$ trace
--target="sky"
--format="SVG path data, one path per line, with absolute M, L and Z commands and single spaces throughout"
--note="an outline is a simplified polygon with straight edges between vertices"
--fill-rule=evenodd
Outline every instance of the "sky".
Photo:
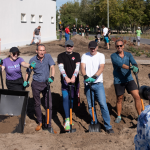
M 74 2 L 74 0 L 56 0 L 57 9 L 61 8 L 59 7 L 63 5 L 61 4 L 65 4 L 67 2 Z M 81 0 L 79 0 L 79 1 L 80 1 Z

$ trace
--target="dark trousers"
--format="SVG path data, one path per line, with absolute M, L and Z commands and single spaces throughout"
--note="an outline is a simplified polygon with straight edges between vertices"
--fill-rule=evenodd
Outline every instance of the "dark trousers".
M 60 31 L 60 35 L 59 40 L 63 39 L 62 38 L 62 33 Z
M 44 106 L 47 110 L 47 87 L 46 82 L 41 82 L 35 81 L 33 80 L 31 85 L 33 94 L 33 96 L 35 103 L 34 102 L 35 111 L 37 119 L 38 122 L 41 123 L 42 123 L 42 114 L 40 105 L 41 105 L 40 93 L 42 92 L 43 97 L 45 102 L 44 103 L 45 106 Z M 52 111 L 52 99 L 51 92 L 49 89 L 49 123 L 48 127 L 51 127 Z M 46 128 L 47 126 L 47 112 L 46 110 L 45 126 Z
M 6 85 L 8 89 L 9 90 L 20 91 L 24 90 L 23 83 L 24 81 L 22 77 L 21 78 L 14 80 L 6 80 Z

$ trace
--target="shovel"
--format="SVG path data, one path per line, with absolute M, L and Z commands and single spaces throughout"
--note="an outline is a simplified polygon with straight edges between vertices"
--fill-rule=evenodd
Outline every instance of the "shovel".
M 138 73 L 134 73 L 135 75 L 138 86 L 138 91 L 140 87 L 139 86 Z M 144 104 L 142 98 L 141 101 L 143 112 L 145 108 L 144 109 Z
M 49 121 L 49 95 L 50 85 L 48 81 L 46 81 L 47 87 L 47 127 L 48 129 Z M 57 133 L 57 131 L 53 130 L 56 135 Z
M 0 64 L 0 73 L 1 79 L 2 89 L 4 89 L 3 81 L 2 72 L 2 64 Z
M 100 124 L 95 124 L 94 110 L 93 102 L 92 97 L 92 92 L 91 85 L 92 87 L 91 83 L 89 83 L 90 91 L 91 100 L 92 110 L 92 116 L 94 124 L 89 125 L 89 132 L 101 132 L 101 128 Z
M 70 107 L 70 129 L 69 133 L 77 132 L 76 131 L 76 129 L 72 129 L 72 103 L 71 99 L 72 99 L 71 95 L 72 87 L 74 85 L 70 84 L 69 85 L 69 93 Z

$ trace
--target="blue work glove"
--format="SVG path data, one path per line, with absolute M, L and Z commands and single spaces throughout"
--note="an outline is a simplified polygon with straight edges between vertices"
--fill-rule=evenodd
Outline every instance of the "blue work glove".
M 24 81 L 23 86 L 26 87 L 24 88 L 29 87 L 29 81 L 27 82 L 28 81 Z
M 0 57 L 0 65 L 4 64 L 3 63 L 3 61 Z
M 130 67 L 130 70 L 133 70 L 134 73 L 138 73 L 139 70 L 138 67 L 137 67 L 133 65 L 134 66 Z
M 30 65 L 30 69 L 31 67 L 34 68 L 36 67 L 36 62 L 34 60 Z
M 48 77 L 48 82 L 51 83 L 54 81 L 54 77 L 52 75 L 49 79 Z

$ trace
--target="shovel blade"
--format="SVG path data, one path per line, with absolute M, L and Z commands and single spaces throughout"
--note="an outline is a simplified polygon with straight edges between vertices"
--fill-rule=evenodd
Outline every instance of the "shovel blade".
M 101 132 L 101 128 L 100 124 L 91 124 L 89 127 L 89 132 Z

